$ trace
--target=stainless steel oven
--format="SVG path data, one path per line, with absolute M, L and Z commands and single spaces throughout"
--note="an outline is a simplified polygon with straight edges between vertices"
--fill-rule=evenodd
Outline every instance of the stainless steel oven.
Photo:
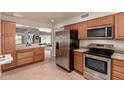
M 84 65 L 84 78 L 92 80 L 110 80 L 111 78 L 111 59 L 109 58 L 97 56 L 88 54 L 85 54 Z

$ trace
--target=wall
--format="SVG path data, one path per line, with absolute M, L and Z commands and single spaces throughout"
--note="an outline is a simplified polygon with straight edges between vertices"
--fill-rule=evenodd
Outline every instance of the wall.
M 104 44 L 113 44 L 114 45 L 116 50 L 124 50 L 124 40 L 80 40 L 80 47 L 84 47 L 91 43 L 95 43 Z

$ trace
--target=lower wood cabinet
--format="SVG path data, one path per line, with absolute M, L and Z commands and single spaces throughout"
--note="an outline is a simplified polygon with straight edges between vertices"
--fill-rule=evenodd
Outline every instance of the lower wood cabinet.
M 83 53 L 79 52 L 74 52 L 74 69 L 79 72 L 83 74 Z
M 32 49 L 26 49 L 18 50 L 17 53 L 17 64 L 18 66 L 27 64 L 32 63 L 38 62 L 39 61 L 43 61 L 44 59 L 44 48 L 34 48 Z
M 124 61 L 113 59 L 112 62 L 112 80 L 124 80 Z
M 18 66 L 30 63 L 34 62 L 34 51 L 31 49 L 27 49 L 29 50 L 21 50 L 17 51 L 17 66 Z
M 24 49 L 16 50 L 16 51 L 11 53 L 14 59 L 13 62 L 9 63 L 9 64 L 2 65 L 2 71 L 5 71 L 15 68 L 25 65 L 33 63 L 38 62 L 44 61 L 44 48 L 42 47 L 40 48 L 34 48 Z
M 39 61 L 43 61 L 44 59 L 44 48 L 38 48 L 34 49 L 34 60 L 35 62 Z

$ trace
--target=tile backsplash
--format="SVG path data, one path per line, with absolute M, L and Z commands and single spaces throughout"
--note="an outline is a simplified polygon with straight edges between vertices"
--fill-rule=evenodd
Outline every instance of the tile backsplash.
M 80 40 L 80 47 L 84 47 L 90 44 L 90 43 L 94 43 L 105 44 L 113 44 L 116 50 L 124 50 L 124 40 Z

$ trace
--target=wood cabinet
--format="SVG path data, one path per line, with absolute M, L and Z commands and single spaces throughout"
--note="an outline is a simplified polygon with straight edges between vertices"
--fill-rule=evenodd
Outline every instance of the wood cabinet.
M 70 26 L 70 30 L 78 30 L 78 24 L 73 24 L 71 25 Z
M 74 69 L 79 72 L 83 74 L 83 53 L 78 52 L 74 52 Z
M 1 47 L 2 49 L 1 44 L 2 39 L 1 36 L 1 18 L 0 21 L 0 55 L 2 52 Z
M 113 59 L 112 62 L 112 80 L 124 80 L 124 61 L 120 60 Z
M 84 39 L 86 39 L 86 35 L 87 27 L 87 22 L 80 22 L 82 23 L 78 23 L 78 38 L 79 40 Z
M 44 59 L 44 48 L 38 48 L 34 49 L 34 51 L 35 59 L 34 57 L 35 62 L 39 61 L 43 61 Z
M 33 63 L 34 61 L 34 51 L 31 49 L 27 49 L 23 50 L 18 50 L 17 53 L 17 66 L 24 65 L 29 63 Z
M 87 26 L 88 24 L 88 28 L 98 26 L 110 24 L 114 25 L 114 15 L 109 15 L 111 16 L 107 16 L 94 19 L 88 21 Z
M 43 61 L 44 59 L 44 48 L 43 47 L 41 48 L 30 48 L 32 49 L 28 48 L 30 49 L 25 49 L 17 50 L 17 66 L 20 66 L 32 63 L 39 62 Z
M 14 60 L 9 64 L 2 65 L 2 69 L 5 70 L 15 66 L 16 64 L 16 56 L 15 58 L 16 54 L 16 45 L 15 41 L 16 31 L 16 23 L 15 22 L 5 21 L 3 19 L 1 23 L 2 27 L 1 25 L 2 30 L 1 28 L 2 40 L 2 54 L 12 54 L 12 56 Z
M 70 25 L 66 25 L 68 26 L 64 26 L 64 30 L 70 30 Z
M 115 17 L 115 39 L 124 39 L 124 13 L 118 13 L 120 14 L 116 14 Z

